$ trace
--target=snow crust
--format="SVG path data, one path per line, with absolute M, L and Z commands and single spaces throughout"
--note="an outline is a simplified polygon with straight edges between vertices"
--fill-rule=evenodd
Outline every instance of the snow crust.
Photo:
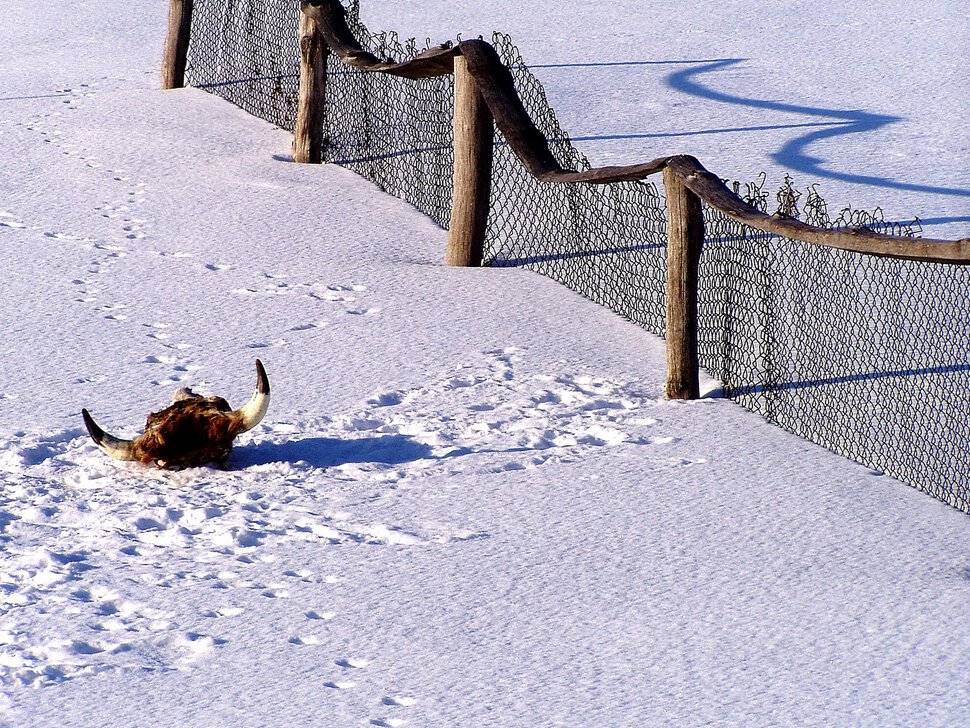
M 956 726 L 970 714 L 970 523 L 963 513 L 794 437 L 725 401 L 667 402 L 662 398 L 663 342 L 548 280 L 520 270 L 460 270 L 441 267 L 445 234 L 424 217 L 343 169 L 289 164 L 289 136 L 198 90 L 156 91 L 167 2 L 63 5 L 44 0 L 8 9 L 0 34 L 0 243 L 6 264 L 0 399 L 0 726 L 849 726 Z M 869 132 L 821 139 L 810 150 L 844 172 L 968 190 L 967 147 L 966 8 L 953 2 L 880 3 L 880 12 L 833 3 L 513 4 L 373 1 L 363 5 L 367 24 L 422 36 L 507 30 L 536 67 L 565 126 L 576 135 L 628 136 L 579 143 L 598 164 L 690 151 L 719 173 L 785 172 L 773 153 L 804 133 L 805 114 L 699 98 L 670 85 L 669 74 L 695 59 L 746 58 L 709 73 L 724 94 L 905 117 Z M 255 357 L 266 362 L 274 398 L 265 422 L 239 440 L 228 470 L 157 471 L 105 459 L 83 432 L 81 406 L 116 436 L 130 436 L 182 385 L 221 395 L 237 406 L 250 395 Z M 832 180 L 851 204 L 957 220 L 927 232 L 966 234 L 967 196 Z

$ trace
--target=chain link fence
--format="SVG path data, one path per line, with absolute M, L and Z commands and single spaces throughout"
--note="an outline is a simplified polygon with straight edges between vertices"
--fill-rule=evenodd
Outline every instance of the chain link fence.
M 231 102 L 249 113 L 290 131 L 294 129 L 298 96 L 300 59 L 297 29 L 299 25 L 299 3 L 292 0 L 195 0 L 194 5 L 185 81 L 187 85 L 203 88 Z
M 789 431 L 910 484 L 970 514 L 970 272 L 968 268 L 873 257 L 780 238 L 748 227 L 705 205 L 706 238 L 700 266 L 699 347 L 701 364 L 722 384 L 721 393 Z M 541 183 L 530 175 L 497 133 L 485 257 L 486 265 L 526 267 L 552 278 L 656 334 L 665 334 L 666 217 L 664 196 L 652 182 L 627 182 L 605 185 Z M 415 81 L 347 68 L 331 54 L 328 69 L 324 159 L 351 169 L 415 206 L 445 228 L 449 226 L 453 156 L 453 78 L 445 76 Z M 299 78 L 298 4 L 290 0 L 196 0 L 187 80 L 282 128 L 293 130 Z M 888 224 L 876 213 L 845 210 L 832 219 L 815 187 L 802 196 L 787 178 L 773 201 L 763 179 L 735 190 L 762 211 L 778 211 L 822 227 L 861 225 L 895 234 L 916 235 L 919 227 Z M 563 167 L 585 171 L 590 165 L 562 130 L 542 88 L 507 35 L 494 34 L 491 41 L 512 73 L 522 101 Z M 348 24 L 363 47 L 383 59 L 406 60 L 421 50 L 413 40 L 402 41 L 392 33 L 372 34 L 360 23 L 356 1 L 348 9 Z

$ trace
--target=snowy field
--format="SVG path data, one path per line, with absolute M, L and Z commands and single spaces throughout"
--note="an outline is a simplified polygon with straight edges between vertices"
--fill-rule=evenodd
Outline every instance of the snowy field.
M 167 1 L 37 2 L 7 7 L 0 31 L 0 239 L 6 265 L 0 385 L 0 725 L 14 727 L 523 726 L 962 726 L 970 713 L 970 519 L 940 502 L 789 435 L 727 401 L 665 402 L 663 342 L 548 280 L 520 270 L 443 269 L 444 231 L 342 168 L 290 165 L 288 135 L 199 90 L 157 91 Z M 831 205 L 882 206 L 889 217 L 932 219 L 926 233 L 959 238 L 970 228 L 967 7 L 955 2 L 848 4 L 703 0 L 673 4 L 504 3 L 374 2 L 362 8 L 368 26 L 436 39 L 499 29 L 510 33 L 547 88 L 560 119 L 595 163 L 631 162 L 687 150 L 721 175 L 819 181 Z M 243 403 L 252 391 L 257 356 L 267 365 L 274 398 L 264 424 L 241 438 L 227 470 L 158 471 L 106 459 L 83 433 L 81 406 L 116 435 L 129 437 L 184 384 Z

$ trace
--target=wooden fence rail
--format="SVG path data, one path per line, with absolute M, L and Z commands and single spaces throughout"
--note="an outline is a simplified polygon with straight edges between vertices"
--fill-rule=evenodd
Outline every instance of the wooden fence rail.
M 511 73 L 491 45 L 480 39 L 430 49 L 403 63 L 385 62 L 361 47 L 346 24 L 346 12 L 338 0 L 301 0 L 301 77 L 297 127 L 293 146 L 295 162 L 319 162 L 326 67 L 326 47 L 352 68 L 416 79 L 455 73 L 455 165 L 451 224 L 446 263 L 465 266 L 480 265 L 488 213 L 492 150 L 492 120 L 524 167 L 541 182 L 603 184 L 642 179 L 661 172 L 667 199 L 668 225 L 667 326 L 668 371 L 667 394 L 669 398 L 692 399 L 699 396 L 697 341 L 698 264 L 704 237 L 702 201 L 733 219 L 769 234 L 822 246 L 878 256 L 959 265 L 970 264 L 970 239 L 940 240 L 892 236 L 857 227 L 830 229 L 816 227 L 781 214 L 767 215 L 746 202 L 690 155 L 667 156 L 636 165 L 599 167 L 583 171 L 562 169 L 552 153 L 547 140 L 532 121 L 516 90 Z M 192 0 L 171 0 L 170 27 L 162 79 L 166 89 L 182 85 Z

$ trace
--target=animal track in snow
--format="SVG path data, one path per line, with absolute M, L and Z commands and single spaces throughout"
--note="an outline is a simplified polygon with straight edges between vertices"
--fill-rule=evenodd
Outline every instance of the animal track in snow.
M 380 704 L 386 708 L 394 708 L 399 709 L 412 707 L 418 702 L 416 698 L 410 695 L 386 695 L 380 700 Z M 403 718 L 394 716 L 389 716 L 371 720 L 370 724 L 376 726 L 381 726 L 387 728 L 398 728 L 405 725 L 408 721 Z
M 334 612 L 326 611 L 311 610 L 305 613 L 306 618 L 310 620 L 317 620 L 330 621 L 337 615 Z
M 323 686 L 331 689 L 344 690 L 350 689 L 356 686 L 356 683 L 352 681 L 344 680 L 342 681 L 327 681 Z
M 27 226 L 13 214 L 10 212 L 0 210 L 0 228 L 23 229 Z
M 381 702 L 385 705 L 407 707 L 413 706 L 417 701 L 414 697 L 408 696 L 388 696 L 383 698 Z
M 294 326 L 289 329 L 289 331 L 294 332 L 298 332 L 307 331 L 322 327 L 325 327 L 329 325 L 328 322 L 323 321 L 316 323 L 310 323 Z
M 335 664 L 340 667 L 345 669 L 354 670 L 363 669 L 369 664 L 368 660 L 362 658 L 336 659 Z
M 325 650 L 330 621 L 339 619 L 336 604 L 300 602 L 312 588 L 315 601 L 321 588 L 353 589 L 351 576 L 313 573 L 302 564 L 275 564 L 280 543 L 314 547 L 461 548 L 461 544 L 490 536 L 472 523 L 430 523 L 414 515 L 395 521 L 371 505 L 392 494 L 403 499 L 435 474 L 523 470 L 630 446 L 663 447 L 654 417 L 656 401 L 636 383 L 577 373 L 523 374 L 516 350 L 492 351 L 415 387 L 392 387 L 368 397 L 357 408 L 329 417 L 299 415 L 265 422 L 238 443 L 227 471 L 203 468 L 168 473 L 106 458 L 80 428 L 48 433 L 16 432 L 0 444 L 0 467 L 5 485 L 0 497 L 0 598 L 8 612 L 0 627 L 0 681 L 13 686 L 43 686 L 113 669 L 191 669 L 223 644 L 206 626 L 241 618 L 252 605 L 284 604 L 300 610 L 305 621 L 283 636 L 296 649 Z M 212 597 L 189 616 L 147 605 L 165 602 L 156 597 L 193 588 Z M 343 689 L 368 670 L 359 656 L 324 655 L 339 672 L 333 676 L 332 688 Z M 96 576 L 100 570 L 126 569 L 133 595 L 98 588 Z M 172 370 L 189 366 L 175 344 L 145 358 L 146 365 Z M 383 692 L 373 697 L 384 707 L 406 711 L 408 695 Z M 172 329 L 163 321 L 140 323 L 146 333 L 168 336 Z
M 264 272 L 263 277 L 268 283 L 233 289 L 232 292 L 237 295 L 259 297 L 296 295 L 304 296 L 323 303 L 342 305 L 345 312 L 354 315 L 375 315 L 380 313 L 380 308 L 354 305 L 359 303 L 359 295 L 367 290 L 366 286 L 357 284 L 347 285 L 322 285 L 314 283 L 291 283 L 283 276 Z M 327 325 L 327 321 L 316 324 L 310 324 L 300 327 L 293 327 L 292 331 L 308 330 L 317 326 Z
M 224 607 L 214 610 L 210 610 L 203 613 L 206 616 L 212 618 L 229 618 L 242 615 L 245 611 L 243 608 L 237 607 Z

